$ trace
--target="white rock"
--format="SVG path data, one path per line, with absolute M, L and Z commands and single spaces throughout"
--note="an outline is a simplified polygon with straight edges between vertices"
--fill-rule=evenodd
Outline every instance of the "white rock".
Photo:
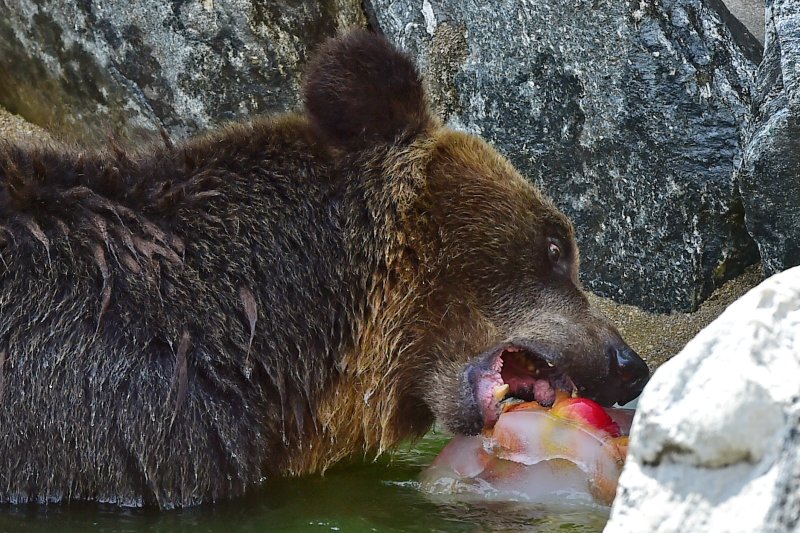
M 737 301 L 687 345 L 682 352 L 658 369 L 642 395 L 633 425 L 630 449 L 606 532 L 708 531 L 713 532 L 794 531 L 800 527 L 800 336 L 800 266 L 771 277 Z

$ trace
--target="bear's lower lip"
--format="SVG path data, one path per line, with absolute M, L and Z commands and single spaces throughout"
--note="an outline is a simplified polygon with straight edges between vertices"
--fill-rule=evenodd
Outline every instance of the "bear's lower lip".
M 548 361 L 546 357 L 526 347 L 510 343 L 498 350 L 483 370 L 477 375 L 474 384 L 474 391 L 476 402 L 481 410 L 485 429 L 493 427 L 502 412 L 517 403 L 534 401 L 546 408 L 553 405 L 558 390 L 566 391 L 573 396 L 577 395 L 577 390 L 572 380 L 553 363 Z

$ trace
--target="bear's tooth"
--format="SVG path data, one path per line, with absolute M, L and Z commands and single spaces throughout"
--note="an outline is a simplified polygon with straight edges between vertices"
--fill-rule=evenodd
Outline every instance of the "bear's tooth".
M 501 400 L 506 396 L 510 389 L 510 387 L 507 383 L 502 385 L 499 385 L 493 389 L 493 396 L 495 400 L 499 402 Z
M 500 402 L 501 412 L 502 414 L 508 410 L 512 407 L 519 404 L 524 403 L 524 400 L 517 398 L 509 397 Z

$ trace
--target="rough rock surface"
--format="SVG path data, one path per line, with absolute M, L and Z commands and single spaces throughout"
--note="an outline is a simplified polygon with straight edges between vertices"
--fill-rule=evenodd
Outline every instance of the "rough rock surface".
M 736 302 L 686 346 L 681 353 L 658 369 L 641 398 L 631 434 L 631 446 L 606 532 L 645 531 L 796 531 L 800 524 L 800 498 L 797 485 L 800 478 L 800 384 L 800 266 L 768 279 Z
M 26 121 L 20 117 L 9 113 L 0 106 L 0 142 L 4 141 L 8 141 L 16 143 L 50 143 L 55 142 L 45 130 Z
M 367 24 L 358 0 L 196 0 L 144 0 L 116 2 L 93 0 L 66 2 L 51 0 L 0 0 L 0 104 L 33 122 L 84 140 L 105 139 L 110 132 L 131 137 L 142 131 L 156 131 L 162 126 L 176 138 L 222 121 L 272 110 L 284 110 L 297 104 L 299 75 L 308 54 L 317 44 L 343 27 Z
M 746 145 L 745 155 L 739 178 L 746 214 L 746 225 L 759 247 L 765 272 L 769 275 L 800 263 L 800 3 L 795 0 L 767 0 L 767 32 L 764 59 L 758 71 L 758 85 L 754 104 L 755 112 L 754 127 Z
M 450 125 L 483 135 L 556 200 L 557 204 L 574 218 L 580 233 L 584 281 L 594 292 L 653 310 L 693 310 L 714 287 L 756 260 L 755 248 L 744 229 L 742 207 L 731 175 L 741 156 L 742 125 L 747 119 L 756 68 L 717 14 L 726 7 L 717 1 L 713 10 L 698 0 L 628 1 L 555 0 L 547 2 L 508 1 L 488 3 L 469 0 L 371 0 L 365 3 L 373 24 L 399 45 L 413 52 L 426 75 L 435 103 L 445 114 Z M 753 60 L 760 56 L 757 42 L 750 36 L 755 47 L 747 52 Z

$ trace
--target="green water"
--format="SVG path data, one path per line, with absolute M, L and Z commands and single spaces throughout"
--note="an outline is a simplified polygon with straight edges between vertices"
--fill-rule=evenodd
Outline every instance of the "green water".
M 320 477 L 275 480 L 243 499 L 185 510 L 163 512 L 92 504 L 0 506 L 0 531 L 50 531 L 67 532 L 100 531 L 239 532 L 254 531 L 367 532 L 570 531 L 600 531 L 607 520 L 607 512 L 594 509 L 556 509 L 512 503 L 465 503 L 446 498 L 432 499 L 419 491 L 415 481 L 419 472 L 430 463 L 447 441 L 447 436 L 430 434 L 412 446 L 406 446 L 375 462 L 336 468 Z

